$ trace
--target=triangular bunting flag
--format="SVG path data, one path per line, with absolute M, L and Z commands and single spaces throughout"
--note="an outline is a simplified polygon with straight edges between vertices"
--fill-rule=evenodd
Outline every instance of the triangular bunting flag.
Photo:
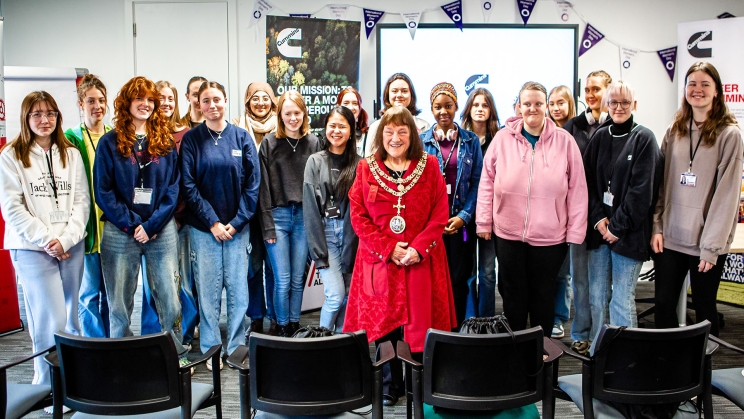
M 568 1 L 562 0 L 556 0 L 556 4 L 559 17 L 563 22 L 568 22 L 570 15 L 570 10 L 572 5 Z
M 632 69 L 632 65 L 634 60 L 638 54 L 638 50 L 631 49 L 623 47 L 620 47 L 621 78 L 626 81 L 628 72 Z
M 418 11 L 419 12 L 404 12 L 400 14 L 403 20 L 411 35 L 412 39 L 414 39 L 415 34 L 422 12 Z
M 252 27 L 267 14 L 274 9 L 274 5 L 266 0 L 255 0 L 252 14 L 249 20 L 248 24 L 248 28 Z
M 345 20 L 348 10 L 349 6 L 340 4 L 332 4 L 327 6 L 331 14 L 331 19 L 341 20 Z
M 385 12 L 384 11 L 380 11 L 369 9 L 364 8 L 363 10 L 364 18 L 364 22 L 367 40 L 369 38 L 377 23 L 381 19 Z
M 527 24 L 529 19 L 531 16 L 534 7 L 537 0 L 517 0 L 517 7 L 524 24 L 525 25 Z
M 677 46 L 657 51 L 657 53 L 661 60 L 669 76 L 671 81 L 673 81 L 676 67 Z
M 604 38 L 604 35 L 591 25 L 587 22 L 580 46 L 579 53 L 579 58 L 590 49 L 598 42 Z
M 493 6 L 492 1 L 484 0 L 481 1 L 483 15 L 484 17 L 484 22 L 488 22 Z
M 463 30 L 462 15 L 462 4 L 461 0 L 456 0 L 456 1 L 449 3 L 445 5 L 441 6 L 442 9 L 459 29 L 462 31 Z

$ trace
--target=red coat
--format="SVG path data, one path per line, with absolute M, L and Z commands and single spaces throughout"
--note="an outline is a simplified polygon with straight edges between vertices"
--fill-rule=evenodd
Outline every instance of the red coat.
M 379 186 L 372 174 L 366 158 L 359 163 L 355 181 L 349 192 L 352 226 L 360 239 L 348 300 L 344 331 L 366 330 L 369 341 L 379 339 L 399 326 L 404 326 L 404 338 L 414 352 L 422 352 L 427 330 L 431 328 L 448 331 L 457 325 L 447 259 L 442 237 L 448 217 L 448 204 L 444 179 L 439 171 L 436 157 L 429 155 L 424 171 L 415 186 L 403 196 L 401 215 L 406 221 L 406 229 L 400 234 L 393 233 L 389 226 L 390 219 L 397 214 L 397 198 Z M 420 253 L 422 261 L 409 267 L 397 266 L 390 258 L 397 242 L 406 242 Z M 394 191 L 397 185 L 382 178 Z M 419 163 L 417 159 L 410 163 L 410 171 Z M 385 170 L 378 157 L 378 165 Z

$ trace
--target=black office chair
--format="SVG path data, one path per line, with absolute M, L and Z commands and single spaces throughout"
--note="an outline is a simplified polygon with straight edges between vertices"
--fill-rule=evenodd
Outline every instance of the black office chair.
M 52 398 L 51 385 L 47 384 L 25 384 L 7 383 L 7 369 L 26 362 L 56 349 L 52 347 L 23 358 L 15 360 L 7 364 L 0 367 L 0 419 L 18 419 L 33 411 L 52 405 Z
M 395 356 L 392 344 L 382 345 L 380 360 L 375 363 L 371 361 L 366 333 L 361 332 L 309 339 L 292 339 L 252 333 L 249 338 L 249 347 L 239 346 L 227 360 L 228 364 L 239 370 L 241 419 L 251 419 L 251 408 L 258 410 L 256 418 L 272 418 L 305 415 L 359 418 L 356 414 L 346 412 L 371 405 L 373 419 L 382 419 L 382 366 Z M 250 364 L 244 365 L 247 357 Z
M 707 340 L 711 323 L 705 321 L 691 326 L 671 329 L 655 329 L 621 328 L 604 325 L 598 336 L 595 353 L 591 358 L 580 355 L 566 348 L 561 342 L 554 340 L 566 354 L 582 361 L 582 374 L 564 376 L 557 379 L 554 395 L 559 398 L 574 402 L 587 419 L 600 418 L 624 418 L 620 410 L 637 409 L 668 409 L 675 413 L 675 418 L 687 417 L 698 418 L 696 407 L 689 403 L 681 404 L 696 396 L 699 402 L 697 408 L 703 409 L 705 418 L 712 418 L 710 375 L 710 356 L 719 346 Z
M 724 397 L 735 404 L 744 411 L 744 367 L 741 367 L 713 370 L 711 379 L 712 387 L 712 394 Z M 709 338 L 721 346 L 725 347 L 741 354 L 744 354 L 744 350 L 711 335 Z
M 540 416 L 533 404 L 539 401 L 543 401 L 543 418 L 553 418 L 552 390 L 553 374 L 552 363 L 563 354 L 548 338 L 544 338 L 542 328 L 536 327 L 528 330 L 514 332 L 513 336 L 507 333 L 476 335 L 461 334 L 428 329 L 423 356 L 423 365 L 412 358 L 408 344 L 398 340 L 397 356 L 406 364 L 407 418 L 421 419 L 430 408 L 424 408 L 424 403 L 446 414 L 460 414 L 463 418 L 490 413 L 496 417 L 506 409 L 522 408 L 522 415 Z M 438 415 L 426 413 L 426 417 Z M 503 414 L 517 414 L 513 411 Z
M 219 368 L 212 370 L 212 384 L 191 383 L 191 368 L 212 358 L 213 365 L 218 365 L 221 345 L 215 345 L 198 359 L 180 368 L 178 354 L 171 336 L 168 332 L 150 335 L 110 339 L 86 338 L 59 332 L 54 335 L 58 350 L 46 357 L 52 368 L 53 380 L 54 419 L 62 419 L 62 405 L 78 412 L 73 417 L 95 418 L 116 415 L 128 415 L 132 419 L 148 413 L 147 418 L 191 418 L 197 410 L 215 406 L 217 419 L 221 419 L 221 393 Z

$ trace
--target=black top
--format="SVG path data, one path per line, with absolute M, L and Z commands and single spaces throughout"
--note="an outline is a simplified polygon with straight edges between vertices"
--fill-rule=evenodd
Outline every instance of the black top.
M 276 238 L 271 208 L 285 206 L 302 203 L 305 165 L 309 157 L 320 149 L 318 139 L 314 134 L 309 134 L 299 139 L 285 138 L 278 139 L 274 132 L 266 135 L 259 148 L 259 157 L 261 169 L 261 183 L 259 197 L 259 208 L 261 212 L 261 224 L 264 235 L 264 240 Z
M 585 151 L 592 137 L 601 125 L 597 122 L 590 125 L 587 120 L 586 116 L 586 112 L 582 112 L 582 113 L 566 122 L 566 124 L 562 127 L 573 136 L 583 157 L 585 155 Z

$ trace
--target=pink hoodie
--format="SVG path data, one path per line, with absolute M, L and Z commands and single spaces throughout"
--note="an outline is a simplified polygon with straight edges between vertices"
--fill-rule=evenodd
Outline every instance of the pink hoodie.
M 522 241 L 534 246 L 548 246 L 566 242 L 577 244 L 584 242 L 587 227 L 588 207 L 587 188 L 581 153 L 572 136 L 547 117 L 544 129 L 534 149 L 522 134 L 523 121 L 522 117 L 511 117 L 504 128 L 498 132 L 484 157 L 482 174 L 479 186 L 476 214 L 476 228 L 478 233 L 494 232 L 498 237 L 508 240 Z

